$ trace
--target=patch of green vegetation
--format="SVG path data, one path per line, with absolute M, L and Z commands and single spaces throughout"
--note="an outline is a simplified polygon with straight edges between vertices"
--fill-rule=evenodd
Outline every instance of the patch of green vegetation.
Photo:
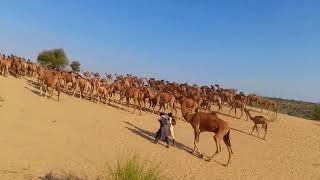
M 313 119 L 318 120 L 320 120 L 320 105 L 318 105 L 314 108 Z
M 143 161 L 141 159 L 137 154 L 132 155 L 134 156 L 124 158 L 123 160 L 118 160 L 116 164 L 112 165 L 108 164 L 104 170 L 100 172 L 98 176 L 93 180 L 165 180 L 169 178 L 163 176 L 159 166 L 149 162 Z M 70 172 L 62 172 L 56 173 L 50 172 L 44 176 L 39 179 L 44 180 L 89 180 L 88 176 L 80 176 Z
M 136 154 L 130 158 L 122 159 L 124 160 L 119 160 L 116 165 L 112 166 L 111 165 L 107 166 L 106 170 L 102 173 L 102 176 L 99 176 L 98 180 L 158 180 L 167 179 L 161 175 L 161 172 L 158 165 L 153 165 L 149 163 L 141 161 L 140 157 Z
M 270 99 L 276 101 L 278 105 L 278 111 L 279 113 L 288 114 L 288 115 L 302 118 L 312 120 L 320 120 L 320 105 L 315 103 L 308 102 L 302 101 L 291 100 L 280 98 L 275 98 L 265 97 L 261 97 L 264 99 Z

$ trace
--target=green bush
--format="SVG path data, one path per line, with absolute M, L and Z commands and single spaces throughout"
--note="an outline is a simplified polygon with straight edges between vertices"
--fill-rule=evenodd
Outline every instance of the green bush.
M 81 65 L 79 61 L 72 61 L 70 65 L 71 68 L 73 72 L 80 72 L 80 67 Z
M 138 155 L 134 155 L 130 158 L 118 161 L 116 165 L 112 166 L 108 165 L 102 175 L 97 178 L 99 180 L 159 180 L 166 179 L 161 175 L 160 171 L 159 166 L 153 165 L 152 164 L 141 161 Z
M 100 171 L 99 175 L 94 180 L 164 180 L 169 179 L 161 175 L 161 171 L 159 165 L 155 165 L 141 160 L 139 156 L 135 154 L 129 158 L 127 157 L 122 160 L 118 160 L 116 164 L 112 165 L 108 164 L 104 170 Z M 44 177 L 40 177 L 41 180 L 90 180 L 92 179 L 85 175 L 81 176 L 77 174 L 68 171 L 64 171 L 52 172 L 47 173 Z
M 320 120 L 320 106 L 319 105 L 315 107 L 314 110 L 313 115 L 313 119 L 318 120 Z
M 61 69 L 65 68 L 68 64 L 68 59 L 64 50 L 65 49 L 59 48 L 61 49 L 56 49 L 48 50 L 40 52 L 37 58 L 37 61 L 41 64 L 47 66 L 51 68 L 57 68 Z

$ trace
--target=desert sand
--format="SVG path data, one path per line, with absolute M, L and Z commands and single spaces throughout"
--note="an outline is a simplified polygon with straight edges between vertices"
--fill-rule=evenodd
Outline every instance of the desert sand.
M 63 169 L 94 177 L 96 173 L 104 167 L 106 162 L 112 162 L 130 153 L 138 153 L 146 160 L 161 164 L 164 173 L 176 179 L 193 179 L 197 180 L 214 179 L 309 179 L 320 179 L 320 124 L 315 121 L 306 120 L 281 114 L 275 122 L 270 123 L 266 142 L 256 135 L 250 135 L 253 123 L 245 120 L 245 116 L 240 120 L 224 115 L 218 115 L 229 123 L 231 127 L 231 142 L 234 153 L 229 167 L 222 166 L 227 160 L 227 153 L 226 146 L 222 143 L 222 153 L 216 156 L 212 162 L 207 162 L 189 153 L 193 145 L 193 129 L 188 123 L 178 120 L 176 128 L 176 139 L 178 143 L 177 147 L 168 149 L 162 145 L 152 143 L 154 133 L 159 128 L 158 116 L 145 112 L 141 116 L 124 111 L 115 107 L 74 98 L 63 94 L 60 102 L 42 97 L 38 95 L 39 90 L 32 86 L 24 79 L 6 78 L 0 76 L 0 96 L 4 100 L 0 102 L 0 179 L 36 179 L 51 170 Z M 212 133 L 202 133 L 199 146 L 203 153 L 210 155 L 216 151 Z M 228 114 L 226 109 L 224 106 L 224 113 Z M 260 129 L 260 137 L 264 130 Z

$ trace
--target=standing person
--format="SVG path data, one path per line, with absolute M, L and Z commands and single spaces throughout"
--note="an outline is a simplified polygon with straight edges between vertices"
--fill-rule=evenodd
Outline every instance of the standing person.
M 172 113 L 170 113 L 168 114 L 169 118 L 169 134 L 172 139 L 172 143 L 174 147 L 175 145 L 175 141 L 174 128 L 175 124 L 176 126 L 176 121 L 172 115 Z
M 169 127 L 168 118 L 164 116 L 164 113 L 160 113 L 160 118 L 159 120 L 160 124 L 160 128 L 157 132 L 155 138 L 155 144 L 156 142 L 157 144 L 160 139 L 164 139 L 167 144 L 167 146 L 165 147 L 169 148 Z

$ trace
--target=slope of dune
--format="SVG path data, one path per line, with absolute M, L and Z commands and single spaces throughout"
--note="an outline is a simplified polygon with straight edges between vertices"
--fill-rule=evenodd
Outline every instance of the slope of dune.
M 227 149 L 222 143 L 222 153 L 216 156 L 213 161 L 209 163 L 190 154 L 190 150 L 193 146 L 193 131 L 190 125 L 182 121 L 178 121 L 176 132 L 178 144 L 176 148 L 167 149 L 163 146 L 152 143 L 153 136 L 159 125 L 156 115 L 144 112 L 142 116 L 135 115 L 114 107 L 73 98 L 63 94 L 60 102 L 38 96 L 38 89 L 33 86 L 23 79 L 8 78 L 0 77 L 0 96 L 4 100 L 0 102 L 0 160 L 0 179 L 19 179 L 36 178 L 51 170 L 60 169 L 68 169 L 80 174 L 86 174 L 90 177 L 95 175 L 97 170 L 102 169 L 107 161 L 112 162 L 130 152 L 137 152 L 145 159 L 161 164 L 165 173 L 175 179 L 194 179 L 198 180 L 205 179 L 320 179 L 320 124 L 315 122 L 280 114 L 278 120 L 270 124 L 266 142 L 255 136 L 249 135 L 253 124 L 243 118 L 239 120 L 223 115 L 218 115 L 229 122 L 232 128 L 231 135 L 231 142 L 234 153 L 231 165 L 227 167 L 222 166 L 227 160 Z M 211 133 L 202 133 L 200 139 L 200 148 L 207 156 L 215 151 L 215 146 Z M 225 107 L 224 113 L 228 113 Z M 259 133 L 263 134 L 262 128 Z

